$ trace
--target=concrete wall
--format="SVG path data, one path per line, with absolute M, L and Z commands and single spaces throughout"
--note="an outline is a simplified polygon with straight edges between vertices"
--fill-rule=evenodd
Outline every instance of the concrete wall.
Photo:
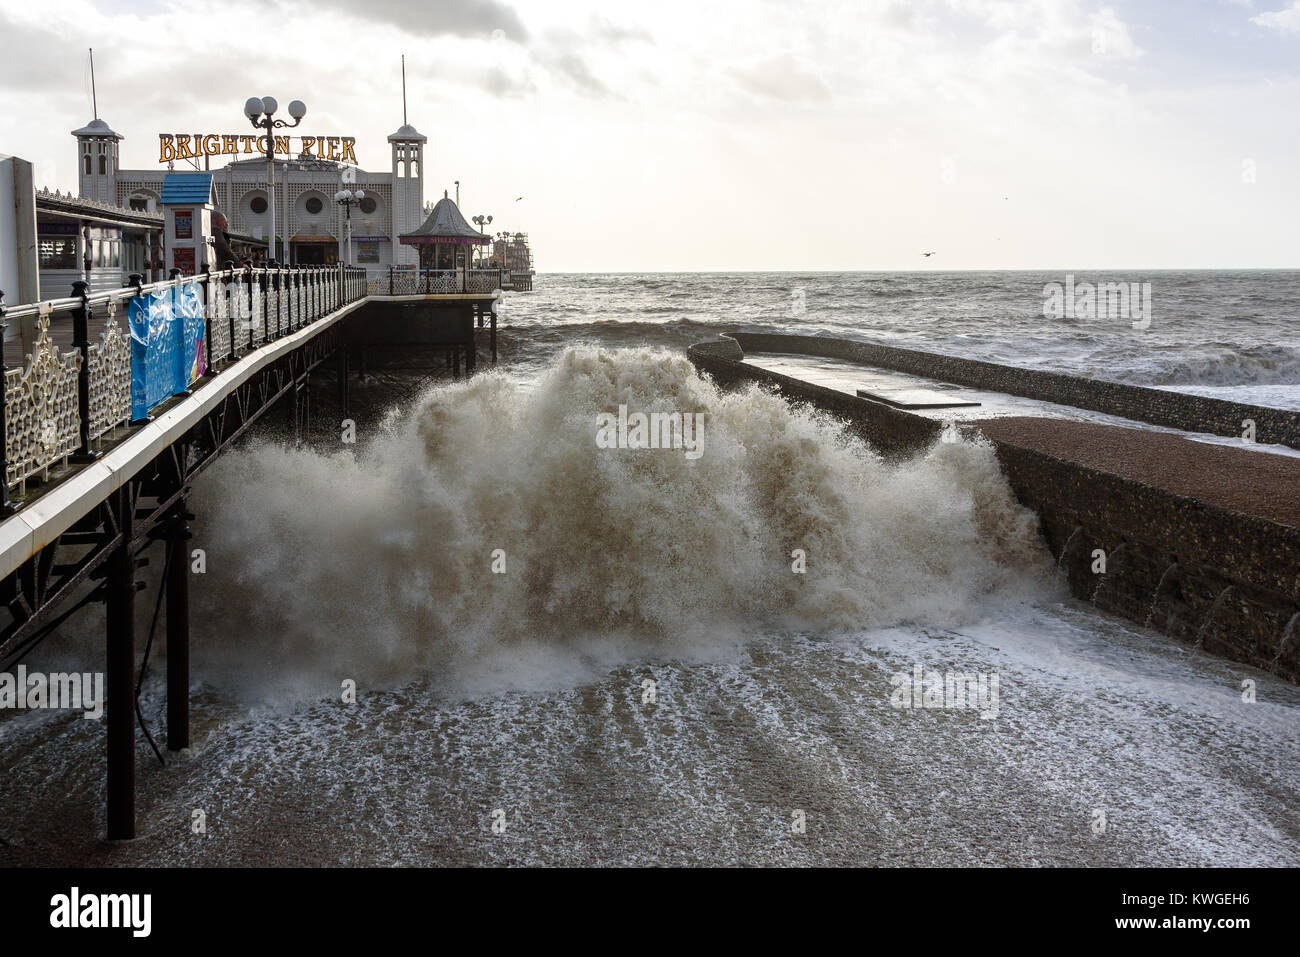
M 733 335 L 716 342 L 706 342 L 692 346 L 687 352 L 695 364 L 722 386 L 739 386 L 756 381 L 792 402 L 807 402 L 844 420 L 860 436 L 887 457 L 906 457 L 924 449 L 937 440 L 943 426 L 933 419 L 853 396 L 741 362 L 744 354 Z
M 1300 679 L 1300 529 L 1230 511 L 1009 442 L 992 439 L 994 447 L 1017 499 L 1039 514 L 1043 535 L 1074 595 L 1206 651 L 1274 673 L 1296 684 Z M 758 382 L 795 402 L 805 402 L 845 420 L 877 449 L 896 458 L 913 454 L 935 442 L 941 427 L 934 420 L 744 364 L 738 344 L 882 364 L 874 347 L 828 338 L 740 335 L 691 347 L 689 354 L 696 366 L 724 387 Z M 985 377 L 963 384 L 1002 391 L 998 383 L 1047 386 L 1068 376 L 1020 379 L 1014 369 L 890 348 L 885 354 L 896 363 L 915 363 L 928 376 L 946 380 L 940 368 L 972 376 L 974 367 L 993 367 Z M 1064 401 L 1063 395 L 1080 396 L 1082 406 L 1111 412 L 1119 402 L 1135 403 L 1137 393 L 1098 382 L 1091 396 L 1085 379 L 1061 384 L 1051 401 Z M 1130 405 L 1129 417 L 1150 422 L 1149 416 L 1188 416 L 1169 406 L 1162 390 L 1137 390 L 1159 399 L 1155 411 Z M 1093 549 L 1106 551 L 1106 573 L 1093 573 Z M 1286 417 L 1256 416 L 1276 430 L 1288 428 Z M 1201 407 L 1202 414 L 1238 415 Z
M 1300 450 L 1300 413 L 1050 372 L 1046 372 L 881 345 L 826 337 L 735 333 L 732 337 L 747 351 L 814 355 L 848 360 L 976 388 L 1067 405 L 1177 429 L 1226 436 L 1242 436 L 1244 419 L 1255 421 L 1256 441 L 1268 444 L 1284 444 Z

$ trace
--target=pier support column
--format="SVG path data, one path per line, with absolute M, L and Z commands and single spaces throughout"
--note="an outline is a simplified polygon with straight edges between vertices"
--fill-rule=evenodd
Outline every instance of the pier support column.
M 349 363 L 348 347 L 346 343 L 340 343 L 337 350 L 337 374 L 338 402 L 340 410 L 340 417 L 344 419 L 349 418 L 349 385 L 348 381 Z
M 165 584 L 166 600 L 167 714 L 167 746 L 169 751 L 178 751 L 190 746 L 189 721 L 190 649 L 189 604 L 188 517 L 184 498 L 177 503 L 175 516 L 168 522 L 167 548 L 170 553 Z
M 107 739 L 107 835 L 109 840 L 126 840 L 135 838 L 134 668 L 135 664 L 134 608 L 135 585 L 134 562 L 130 545 L 132 533 L 134 504 L 129 482 L 114 493 L 114 505 L 122 538 L 107 561 L 106 589 L 107 649 L 106 657 Z
M 490 312 L 490 338 L 491 360 L 492 365 L 497 364 L 497 314 L 493 308 Z

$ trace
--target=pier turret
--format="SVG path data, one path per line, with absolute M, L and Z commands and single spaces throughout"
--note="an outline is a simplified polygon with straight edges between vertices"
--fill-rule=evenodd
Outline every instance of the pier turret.
M 104 120 L 96 118 L 85 126 L 71 132 L 78 140 L 78 167 L 79 197 L 113 205 L 118 203 L 116 192 L 119 163 L 119 142 L 123 137 L 112 130 Z
M 415 250 L 403 249 L 398 242 L 400 235 L 421 225 L 423 209 L 423 178 L 424 164 L 423 149 L 428 139 L 407 122 L 387 138 L 392 148 L 393 201 L 392 216 L 392 240 L 395 262 L 402 264 L 414 264 L 416 260 Z

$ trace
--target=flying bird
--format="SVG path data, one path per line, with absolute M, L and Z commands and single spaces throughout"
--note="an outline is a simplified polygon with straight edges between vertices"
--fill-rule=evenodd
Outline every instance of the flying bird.
M 525 197 L 521 196 L 519 197 L 517 197 L 515 201 L 517 202 L 523 199 Z
M 932 251 L 933 252 L 927 252 L 923 253 L 923 257 L 927 258 L 934 255 L 936 253 Z

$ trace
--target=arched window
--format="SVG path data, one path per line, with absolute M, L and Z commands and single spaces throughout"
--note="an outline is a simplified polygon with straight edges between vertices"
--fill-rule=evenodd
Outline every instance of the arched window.
M 403 160 L 399 159 L 397 163 L 397 174 L 398 178 L 402 178 L 405 174 L 405 164 Z
M 88 154 L 83 157 L 83 167 L 85 175 L 90 175 L 92 170 L 91 159 L 90 155 Z
M 410 165 L 410 173 L 411 177 L 419 177 L 419 165 L 418 161 L 413 160 Z
M 107 173 L 107 157 L 101 154 L 99 157 L 99 173 L 102 175 Z

